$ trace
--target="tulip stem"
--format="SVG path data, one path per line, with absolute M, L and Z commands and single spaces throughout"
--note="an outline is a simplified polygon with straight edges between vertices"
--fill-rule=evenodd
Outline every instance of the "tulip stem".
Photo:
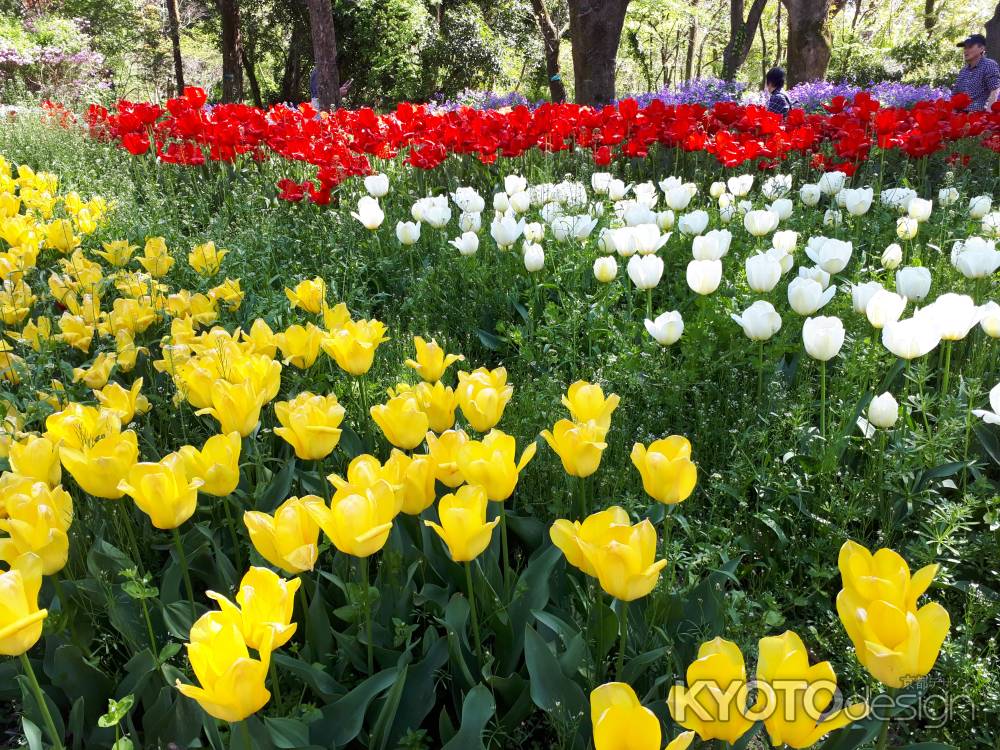
M 821 436 L 825 441 L 826 435 L 826 375 L 827 363 L 825 360 L 820 362 L 820 387 L 821 399 L 820 422 L 820 428 Z
M 269 665 L 269 674 L 271 681 L 275 699 L 276 708 L 280 709 L 283 702 L 277 670 L 275 661 L 272 659 Z
M 182 570 L 183 577 L 190 610 L 191 619 L 193 624 L 195 617 L 194 593 L 190 575 L 187 557 L 185 552 L 178 528 L 175 527 L 172 531 L 174 544 L 177 551 Z
M 477 657 L 479 661 L 481 670 L 483 663 L 483 657 L 481 637 L 478 618 L 478 614 L 471 567 L 471 562 L 466 561 L 465 565 L 466 583 L 470 607 L 470 611 L 473 633 Z
M 52 741 L 53 745 L 56 750 L 63 750 L 62 740 L 57 731 L 42 690 L 32 667 L 26 653 L 21 653 L 19 657 L 24 673 L 30 683 L 33 693 L 42 715 L 47 730 Z
M 628 601 L 619 600 L 619 650 L 618 654 L 616 676 L 619 681 L 623 681 L 623 674 L 628 633 Z
M 646 317 L 651 320 L 653 319 L 652 310 L 652 288 L 646 289 Z
M 758 341 L 758 372 L 757 395 L 758 402 L 762 396 L 763 392 L 764 350 L 764 341 Z
M 159 665 L 158 649 L 148 607 L 145 598 L 140 598 L 139 600 L 147 631 L 150 643 L 151 653 Z
M 502 554 L 504 562 L 503 575 L 503 581 L 504 593 L 509 598 L 511 594 L 511 584 L 510 580 L 512 571 L 510 562 L 505 504 L 502 500 L 500 504 L 500 525 Z
M 587 493 L 586 477 L 579 477 L 577 485 L 577 502 L 579 506 L 578 515 L 581 522 L 587 517 L 588 512 L 586 493 Z
M 240 729 L 239 731 L 242 737 L 243 744 L 246 750 L 253 750 L 253 745 L 247 720 L 245 719 L 238 723 Z
M 949 388 L 952 347 L 952 341 L 947 339 L 944 343 L 944 370 L 942 382 L 942 396 L 946 396 L 948 392 Z
M 369 557 L 360 557 L 359 563 L 361 570 L 361 579 L 363 590 L 363 607 L 365 623 L 365 629 L 367 652 L 367 668 L 369 676 L 374 673 L 374 665 L 372 635 L 372 622 L 369 599 L 370 591 L 369 564 Z
M 667 581 L 667 590 L 668 596 L 673 587 L 675 568 L 671 554 L 671 537 L 674 521 L 672 514 L 674 506 L 668 504 L 664 509 L 663 527 L 664 545 L 664 557 L 667 561 L 667 568 L 668 572 Z
M 236 570 L 240 571 L 244 570 L 237 528 L 232 515 L 229 503 L 230 497 L 223 497 L 222 503 L 227 524 L 229 528 L 236 561 Z

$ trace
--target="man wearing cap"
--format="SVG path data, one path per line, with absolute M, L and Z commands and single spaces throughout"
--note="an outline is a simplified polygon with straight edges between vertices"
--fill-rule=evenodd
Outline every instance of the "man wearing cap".
M 958 74 L 953 90 L 954 93 L 963 93 L 969 96 L 972 101 L 969 110 L 978 110 L 989 109 L 997 99 L 1000 92 L 1000 67 L 996 61 L 986 56 L 986 38 L 981 34 L 973 34 L 956 46 L 963 47 L 965 65 Z

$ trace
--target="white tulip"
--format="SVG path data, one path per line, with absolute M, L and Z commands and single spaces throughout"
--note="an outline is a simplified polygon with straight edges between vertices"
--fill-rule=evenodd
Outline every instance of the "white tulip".
M 660 180 L 658 184 L 664 195 L 672 189 L 683 185 L 683 181 L 681 178 L 674 176 L 669 176 L 661 180 Z
M 800 200 L 807 206 L 813 206 L 817 205 L 822 195 L 820 187 L 816 184 L 809 183 L 801 185 L 799 192 Z
M 482 221 L 481 217 L 481 213 L 462 213 L 459 217 L 459 228 L 464 232 L 477 232 L 480 230 Z
M 721 196 L 726 192 L 726 186 L 725 182 L 720 181 L 716 181 L 711 184 L 709 192 L 710 196 L 714 199 L 717 199 Z
M 820 236 L 809 238 L 805 249 L 806 255 L 825 271 L 830 274 L 836 274 L 843 270 L 849 262 L 853 252 L 852 242 Z
M 657 203 L 659 196 L 655 185 L 651 182 L 639 183 L 633 187 L 633 193 L 637 201 L 649 208 L 653 208 Z
M 929 292 L 932 280 L 930 270 L 924 267 L 906 266 L 896 271 L 895 278 L 897 293 L 909 299 L 919 301 L 924 299 Z
M 746 336 L 753 341 L 765 341 L 769 339 L 781 328 L 782 322 L 781 317 L 770 302 L 759 300 L 753 303 L 740 315 L 731 314 L 731 318 L 741 326 Z
M 504 213 L 508 211 L 510 207 L 509 196 L 505 193 L 496 193 L 493 198 L 493 207 L 496 212 L 500 213 Z
M 772 238 L 772 246 L 777 249 L 781 250 L 790 255 L 793 253 L 796 247 L 798 238 L 798 233 L 793 230 L 781 230 L 775 232 Z
M 869 405 L 867 413 L 869 423 L 875 427 L 883 429 L 888 429 L 894 426 L 898 419 L 899 415 L 899 407 L 898 403 L 891 393 L 887 392 L 873 398 Z
M 380 207 L 376 198 L 367 195 L 360 198 L 357 205 L 357 211 L 350 214 L 353 217 L 369 230 L 377 230 L 384 220 L 385 215 Z
M 972 413 L 987 423 L 996 425 L 1000 423 L 1000 382 L 990 390 L 989 395 L 990 406 L 992 411 L 986 410 L 973 410 Z
M 766 255 L 774 259 L 779 265 L 782 274 L 786 273 L 792 269 L 794 265 L 794 256 L 779 248 L 772 247 L 766 251 Z
M 778 198 L 773 201 L 769 207 L 769 210 L 777 215 L 781 221 L 786 221 L 793 215 L 794 205 L 790 198 Z
M 753 210 L 753 205 L 752 201 L 744 199 L 745 200 L 740 200 L 737 206 L 738 209 L 741 214 L 745 215 Z
M 982 217 L 981 224 L 981 229 L 984 235 L 995 238 L 1000 236 L 1000 211 L 994 211 L 988 213 Z
M 469 256 L 473 255 L 478 251 L 479 243 L 479 236 L 474 232 L 470 231 L 466 231 L 459 237 L 451 240 L 450 244 L 456 248 L 464 256 Z
M 551 226 L 553 235 L 557 240 L 562 241 L 571 238 L 582 241 L 588 237 L 596 226 L 597 219 L 586 214 L 561 216 L 554 220 Z
M 908 216 L 898 218 L 896 226 L 896 232 L 898 237 L 903 240 L 909 240 L 914 238 L 917 234 L 919 226 L 919 222 L 915 219 Z
M 882 329 L 887 325 L 898 321 L 906 305 L 906 298 L 884 289 L 879 289 L 871 296 L 865 309 L 865 314 L 871 325 L 877 329 Z
M 449 205 L 433 204 L 426 207 L 422 214 L 424 221 L 434 228 L 440 229 L 447 225 L 451 218 L 452 213 Z
M 666 231 L 672 228 L 675 222 L 675 213 L 671 210 L 665 210 L 657 213 L 656 216 L 656 224 L 662 231 Z
M 784 197 L 791 191 L 792 183 L 792 175 L 786 175 L 776 174 L 765 180 L 762 186 L 761 191 L 765 198 L 772 200 Z
M 530 223 L 526 223 L 523 230 L 523 235 L 526 240 L 532 242 L 539 242 L 543 239 L 545 231 L 544 225 L 538 222 L 532 222 Z
M 724 223 L 729 223 L 737 215 L 738 211 L 737 207 L 734 205 L 727 205 L 727 206 L 720 208 L 720 220 Z
M 613 281 L 616 277 L 618 272 L 618 266 L 614 256 L 609 256 L 596 259 L 593 266 L 593 272 L 595 277 L 599 282 L 606 283 Z
M 396 223 L 396 235 L 399 242 L 403 245 L 412 245 L 419 241 L 421 225 L 420 222 L 405 222 L 401 221 Z
M 485 201 L 481 195 L 472 187 L 459 187 L 451 195 L 452 200 L 462 213 L 481 213 L 485 208 Z
M 840 210 L 829 208 L 824 212 L 823 223 L 826 226 L 840 226 L 842 223 L 842 214 Z
M 907 209 L 907 213 L 909 217 L 919 222 L 923 222 L 929 219 L 931 215 L 934 203 L 930 200 L 919 198 L 914 198 L 910 200 Z
M 690 203 L 692 196 L 688 189 L 682 185 L 672 188 L 666 192 L 665 198 L 667 204 L 671 210 L 678 211 L 684 210 Z
M 756 237 L 763 237 L 772 232 L 777 228 L 780 218 L 777 213 L 767 210 L 751 210 L 744 217 L 744 228 L 752 235 Z
M 719 208 L 725 208 L 730 206 L 734 206 L 737 204 L 737 200 L 735 196 L 730 193 L 726 192 L 719 196 L 717 201 Z
M 529 194 L 525 191 L 521 191 L 509 196 L 509 207 L 517 214 L 523 214 L 529 210 L 531 204 Z
M 603 195 L 607 194 L 610 181 L 613 179 L 611 174 L 606 172 L 596 172 L 591 175 L 591 186 L 595 193 Z
M 838 289 L 835 285 L 824 290 L 820 283 L 812 279 L 799 276 L 792 280 L 788 285 L 787 294 L 789 304 L 796 313 L 802 316 L 809 316 L 816 312 L 828 303 L 833 297 Z
M 933 302 L 915 313 L 914 317 L 923 321 L 930 327 L 936 327 L 941 339 L 948 341 L 956 341 L 964 339 L 973 327 L 980 322 L 983 312 L 970 296 L 951 293 L 944 293 Z
M 804 347 L 809 356 L 816 360 L 826 362 L 836 356 L 840 351 L 843 345 L 845 337 L 845 329 L 840 318 L 833 316 L 820 316 L 807 318 L 804 323 L 802 332 Z
M 411 212 L 412 218 L 416 221 L 425 222 L 427 219 L 426 214 L 430 211 L 439 208 L 447 209 L 450 217 L 450 209 L 447 196 L 429 196 L 416 200 L 411 208 Z
M 384 174 L 380 174 L 371 175 L 364 178 L 364 186 L 369 195 L 375 198 L 379 198 L 385 196 L 389 190 L 389 178 Z
M 504 190 L 509 197 L 515 194 L 526 190 L 527 186 L 527 180 L 522 176 L 514 174 L 516 175 L 507 175 L 504 179 Z
M 703 210 L 696 210 L 691 212 L 684 214 L 678 219 L 678 227 L 682 233 L 689 235 L 700 235 L 707 229 L 709 218 L 707 212 Z
M 888 323 L 882 330 L 882 342 L 886 349 L 902 359 L 909 360 L 925 355 L 935 348 L 940 343 L 940 337 L 936 328 L 920 318 L 912 317 L 907 319 Z
M 972 219 L 977 220 L 981 219 L 992 209 L 992 197 L 987 194 L 983 194 L 970 198 L 968 209 L 968 214 Z
M 717 260 L 727 255 L 731 245 L 732 235 L 728 230 L 712 230 L 701 235 L 694 237 L 692 243 L 692 254 L 695 260 Z
M 523 260 L 525 268 L 528 272 L 533 273 L 541 270 L 544 264 L 544 252 L 542 246 L 526 240 L 523 247 Z
M 609 235 L 609 239 L 615 251 L 622 257 L 630 257 L 636 253 L 638 249 L 638 240 L 633 227 L 622 227 L 611 231 Z
M 681 314 L 677 311 L 669 311 L 661 314 L 653 320 L 645 319 L 644 324 L 649 335 L 661 346 L 669 346 L 677 342 L 684 331 L 684 323 Z
M 669 239 L 671 233 L 661 235 L 658 225 L 652 224 L 642 224 L 631 229 L 635 240 L 637 252 L 642 255 L 646 255 L 657 252 L 660 248 L 664 246 Z
M 782 268 L 780 263 L 771 256 L 764 254 L 759 254 L 747 258 L 745 262 L 745 269 L 748 285 L 753 291 L 760 293 L 770 292 L 776 286 L 782 275 Z
M 510 214 L 497 214 L 491 224 L 490 233 L 499 248 L 506 248 L 512 246 L 517 240 L 522 235 L 525 223 L 523 219 L 517 220 Z
M 892 243 L 886 247 L 881 256 L 880 261 L 882 266 L 888 270 L 895 270 L 901 263 L 903 258 L 902 249 L 898 243 Z
M 628 201 L 623 208 L 622 217 L 627 226 L 637 226 L 643 224 L 653 224 L 657 223 L 657 214 L 646 206 L 636 201 Z
M 861 216 L 867 213 L 871 206 L 873 199 L 873 190 L 871 187 L 863 188 L 843 190 L 840 195 L 844 195 L 844 206 L 850 215 L 855 216 Z
M 815 281 L 820 284 L 821 288 L 825 290 L 829 287 L 831 279 L 830 274 L 818 266 L 808 267 L 804 266 L 800 266 L 797 273 L 798 277 L 810 279 Z
M 818 181 L 818 186 L 822 193 L 831 196 L 835 195 L 843 189 L 846 181 L 846 173 L 839 171 L 831 171 L 823 174 Z
M 939 190 L 938 195 L 938 201 L 942 206 L 947 207 L 956 204 L 961 195 L 955 187 L 944 187 Z
M 607 227 L 605 227 L 600 230 L 596 243 L 599 251 L 606 254 L 611 254 L 616 251 L 615 240 L 615 235 L 617 230 Z
M 664 265 L 663 260 L 655 255 L 634 255 L 629 260 L 627 267 L 628 275 L 636 287 L 641 290 L 653 289 L 659 282 L 662 276 Z
M 864 283 L 851 286 L 852 306 L 855 312 L 859 314 L 865 314 L 868 304 L 873 296 L 879 291 L 884 289 L 882 285 L 876 281 L 869 281 Z
M 729 192 L 738 197 L 744 196 L 748 194 L 753 186 L 754 176 L 749 174 L 742 175 L 731 177 L 727 180 L 727 185 Z
M 716 291 L 721 281 L 722 267 L 721 260 L 693 260 L 688 263 L 686 271 L 686 280 L 690 289 L 698 294 L 707 295 Z
M 900 187 L 883 189 L 880 195 L 880 200 L 882 204 L 888 207 L 895 208 L 901 212 L 906 212 L 911 200 L 917 197 L 916 191 L 910 188 Z
M 981 316 L 980 325 L 984 332 L 992 338 L 1000 338 L 1000 305 L 993 301 L 989 301 L 980 307 L 980 312 Z
M 589 204 L 588 212 L 592 215 L 599 218 L 604 216 L 606 208 L 605 204 L 602 202 L 597 202 Z
M 562 205 L 556 202 L 548 202 L 543 205 L 539 212 L 540 216 L 544 222 L 551 225 L 557 218 L 564 215 L 565 211 Z
M 614 201 L 622 200 L 628 192 L 631 186 L 627 186 L 621 179 L 611 179 L 608 184 L 608 190 L 607 192 L 610 199 Z

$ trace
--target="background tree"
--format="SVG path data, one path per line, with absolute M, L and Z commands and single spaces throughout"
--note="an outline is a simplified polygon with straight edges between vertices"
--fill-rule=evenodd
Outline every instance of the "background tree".
M 827 23 L 831 8 L 831 0 L 782 0 L 788 12 L 788 34 L 787 38 L 788 60 L 788 80 L 789 86 L 805 81 L 817 80 L 825 78 L 831 56 L 831 36 Z
M 177 88 L 178 93 L 183 92 L 185 86 L 180 34 L 180 19 L 177 0 L 166 0 L 166 5 L 168 24 L 171 41 L 174 67 L 174 71 Z
M 340 77 L 338 69 L 336 32 L 330 0 L 306 0 L 309 12 L 311 35 L 316 75 L 317 94 L 320 110 L 327 110 L 333 107 L 339 107 L 341 102 L 340 87 Z
M 729 0 L 730 35 L 722 54 L 722 70 L 721 77 L 726 80 L 733 80 L 749 55 L 764 10 L 769 0 L 753 0 L 749 13 L 744 19 L 744 0 Z
M 222 66 L 222 100 L 226 102 L 240 102 L 243 97 L 243 81 L 242 68 L 243 64 L 239 6 L 239 0 L 218 0 L 222 32 L 221 36 Z
M 616 67 L 617 55 L 626 13 L 630 0 L 568 0 L 576 102 L 584 104 L 599 105 L 611 102 L 615 97 Z
M 547 80 L 552 102 L 562 102 L 566 100 L 566 91 L 561 74 L 561 66 L 559 57 L 562 32 L 555 26 L 543 0 L 532 0 L 533 11 L 542 36 Z
M 1000 59 L 1000 3 L 998 3 L 994 10 L 992 17 L 987 21 L 985 25 L 987 40 L 987 52 L 990 57 L 994 59 Z

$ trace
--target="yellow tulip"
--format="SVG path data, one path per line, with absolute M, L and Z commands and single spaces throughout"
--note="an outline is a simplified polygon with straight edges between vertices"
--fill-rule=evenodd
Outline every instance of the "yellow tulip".
M 210 391 L 211 405 L 196 411 L 196 415 L 210 415 L 218 421 L 222 433 L 236 432 L 245 437 L 251 433 L 260 421 L 260 411 L 267 398 L 249 381 L 235 384 L 220 379 L 213 382 Z
M 434 471 L 436 479 L 449 488 L 456 488 L 465 482 L 464 478 L 458 465 L 458 454 L 460 447 L 469 441 L 468 436 L 464 431 L 451 429 L 444 432 L 437 436 L 429 431 L 425 437 L 428 448 L 428 453 L 434 465 Z
M 15 386 L 19 384 L 21 380 L 21 375 L 25 370 L 26 366 L 22 358 L 12 353 L 12 346 L 5 341 L 0 340 L 0 377 Z
M 0 655 L 9 656 L 19 656 L 27 652 L 40 639 L 42 632 L 42 622 L 47 616 L 47 610 L 38 608 L 38 596 L 42 580 L 42 563 L 36 555 L 29 553 L 12 562 L 10 570 L 0 573 Z
M 657 539 L 655 529 L 647 518 L 633 526 L 612 524 L 606 529 L 606 535 L 600 544 L 587 543 L 577 537 L 579 545 L 591 567 L 596 571 L 601 587 L 610 595 L 624 602 L 628 602 L 646 596 L 655 588 L 660 572 L 668 564 L 665 559 L 655 560 Z
M 318 314 L 325 308 L 326 285 L 324 280 L 319 276 L 299 282 L 293 290 L 287 287 L 284 290 L 292 309 L 299 308 L 309 313 Z
M 94 391 L 95 396 L 103 408 L 113 413 L 124 423 L 130 422 L 136 414 L 144 414 L 151 408 L 149 402 L 141 392 L 144 379 L 140 377 L 133 382 L 131 388 L 127 390 L 117 383 L 109 383 L 99 390 Z
M 121 267 L 127 264 L 138 247 L 131 245 L 125 240 L 119 240 L 117 241 L 103 243 L 104 251 L 94 251 L 94 254 L 103 258 L 112 265 L 117 267 Z
M 115 354 L 102 353 L 98 354 L 88 368 L 73 368 L 73 383 L 82 382 L 91 389 L 99 389 L 104 387 L 107 383 L 115 363 Z
M 200 491 L 208 495 L 224 497 L 234 492 L 240 482 L 239 461 L 241 450 L 241 439 L 238 432 L 234 431 L 226 434 L 215 435 L 207 440 L 200 450 L 190 445 L 183 446 L 178 450 L 184 461 L 187 475 L 192 478 L 197 478 L 203 482 Z
M 693 491 L 697 481 L 697 467 L 690 459 L 691 445 L 687 439 L 681 436 L 674 435 L 651 443 L 648 449 L 640 443 L 635 443 L 631 455 L 631 460 L 641 474 L 645 492 L 659 502 L 670 505 L 679 503 L 686 499 Z
M 275 340 L 283 355 L 285 365 L 290 364 L 300 369 L 307 369 L 314 364 L 318 356 L 321 344 L 326 334 L 323 330 L 309 322 L 305 327 L 298 325 L 289 326 L 285 331 L 276 335 Z
M 209 290 L 209 297 L 217 304 L 222 303 L 228 311 L 233 312 L 239 310 L 242 304 L 245 294 L 241 287 L 239 279 L 234 279 L 226 278 L 223 282 Z
M 406 359 L 405 364 L 417 372 L 423 380 L 429 383 L 435 383 L 440 380 L 446 370 L 454 363 L 465 359 L 463 355 L 446 354 L 443 348 L 434 340 L 427 342 L 420 336 L 414 336 L 413 340 L 416 351 L 416 359 Z
M 603 546 L 612 540 L 612 527 L 630 527 L 630 519 L 628 513 L 620 506 L 613 506 L 608 509 L 591 514 L 583 522 L 558 519 L 551 525 L 549 533 L 551 540 L 563 553 L 569 563 L 589 576 L 597 577 L 597 572 L 583 551 L 584 546 Z
M 130 496 L 141 510 L 148 515 L 156 528 L 166 530 L 178 528 L 193 515 L 197 507 L 198 489 L 204 484 L 200 478 L 188 478 L 183 457 L 178 453 L 171 453 L 158 462 L 142 462 L 132 466 L 126 478 L 120 482 L 119 489 Z
M 567 394 L 562 397 L 562 403 L 570 412 L 573 422 L 593 422 L 602 434 L 606 434 L 610 426 L 611 415 L 620 403 L 619 395 L 611 394 L 606 397 L 601 386 L 581 380 L 570 385 Z
M 153 324 L 159 320 L 160 316 L 148 299 L 141 299 L 119 298 L 113 303 L 112 310 L 108 314 L 106 330 L 116 336 L 120 331 L 125 331 L 134 336 L 145 331 Z
M 66 254 L 71 252 L 75 249 L 80 246 L 81 238 L 74 233 L 74 228 L 72 222 L 66 219 L 57 219 L 48 224 L 45 228 L 45 244 L 61 253 Z
M 80 449 L 91 446 L 103 437 L 119 434 L 121 424 L 120 419 L 112 412 L 102 409 L 77 403 L 70 403 L 63 409 L 46 417 L 46 436 L 51 440 L 61 442 L 61 446 Z
M 363 454 L 352 459 L 348 466 L 345 479 L 333 473 L 326 478 L 337 488 L 337 497 L 365 491 L 380 482 L 387 482 L 399 496 L 402 503 L 402 491 L 398 467 L 390 466 L 388 461 L 384 467 L 376 457 L 367 454 Z
M 492 521 L 486 522 L 486 516 L 488 501 L 485 490 L 481 487 L 472 485 L 464 485 L 456 493 L 443 496 L 438 505 L 439 524 L 425 519 L 424 524 L 434 530 L 447 546 L 452 559 L 456 562 L 466 562 L 474 560 L 486 549 L 492 538 L 492 531 L 500 521 L 499 516 Z
M 661 750 L 662 737 L 659 720 L 651 710 L 641 705 L 633 689 L 625 683 L 614 682 L 604 684 L 593 690 L 590 697 L 591 717 L 595 750 Z M 685 732 L 669 743 L 664 750 L 687 750 L 694 738 L 694 732 Z
M 59 454 L 59 443 L 44 436 L 28 436 L 23 441 L 10 443 L 8 456 L 11 470 L 20 475 L 32 478 L 54 488 L 61 480 L 61 470 Z
M 385 336 L 386 328 L 384 324 L 376 320 L 366 320 L 354 321 L 348 320 L 341 329 L 331 330 L 322 343 L 323 350 L 334 359 L 339 367 L 349 374 L 355 376 L 365 375 L 371 367 L 377 347 L 389 339 Z
M 265 356 L 272 360 L 275 357 L 277 350 L 276 336 L 268 324 L 263 319 L 257 318 L 251 326 L 249 334 L 243 333 L 245 341 L 251 346 L 253 353 L 257 353 Z
M 17 484 L 12 488 L 16 491 L 4 491 L 2 505 L 6 518 L 0 518 L 0 530 L 7 533 L 7 538 L 0 538 L 0 559 L 12 564 L 17 558 L 26 553 L 34 553 L 41 561 L 43 575 L 54 575 L 66 565 L 69 546 L 68 532 L 73 516 L 73 506 L 71 497 L 60 485 L 52 489 L 42 481 Z
M 125 493 L 119 488 L 119 484 L 138 460 L 138 448 L 136 435 L 132 430 L 122 432 L 110 434 L 100 439 L 89 447 L 81 449 L 71 448 L 64 444 L 60 450 L 62 465 L 85 492 L 96 497 L 108 499 L 119 499 Z
M 345 303 L 341 302 L 333 307 L 324 306 L 322 311 L 323 313 L 324 326 L 327 330 L 331 334 L 344 328 L 351 320 L 351 315 Z
M 459 468 L 466 482 L 484 487 L 490 500 L 495 501 L 503 501 L 510 497 L 516 486 L 520 473 L 534 456 L 538 445 L 532 441 L 522 453 L 519 461 L 515 460 L 516 446 L 515 439 L 501 431 L 493 429 L 480 441 L 469 440 L 458 449 L 458 462 Z
M 927 566 L 911 577 L 905 562 L 892 550 L 879 550 L 873 557 L 861 546 L 849 541 L 842 547 L 840 562 L 844 588 L 839 593 L 837 599 L 838 614 L 855 648 L 858 660 L 877 679 L 890 688 L 903 687 L 924 676 L 933 668 L 950 627 L 950 615 L 939 603 L 931 602 L 918 609 L 916 602 L 926 590 L 937 570 L 937 566 Z
M 483 367 L 471 372 L 458 372 L 459 384 L 457 390 L 457 400 L 464 416 L 472 428 L 479 432 L 486 432 L 498 423 L 513 393 L 513 387 L 507 384 L 507 374 L 505 368 L 500 367 L 490 371 Z
M 297 625 L 291 621 L 294 607 L 294 596 L 301 583 L 300 579 L 285 580 L 269 569 L 258 567 L 251 567 L 241 580 L 235 603 L 219 593 L 207 591 L 206 596 L 218 603 L 223 614 L 237 624 L 248 646 L 261 651 L 267 643 L 273 651 L 284 645 L 296 631 Z
M 385 463 L 385 468 L 394 474 L 393 482 L 399 487 L 402 494 L 401 512 L 411 515 L 418 515 L 432 505 L 435 499 L 435 467 L 433 459 L 428 455 L 409 455 L 393 448 L 391 458 Z
M 587 422 L 575 423 L 566 419 L 557 421 L 552 432 L 545 430 L 540 434 L 553 450 L 559 455 L 564 469 L 569 476 L 586 477 L 594 473 L 599 467 L 602 454 L 607 445 L 604 441 L 604 433 L 595 422 Z
M 334 395 L 320 396 L 304 391 L 290 401 L 276 402 L 274 406 L 275 414 L 282 426 L 275 429 L 275 433 L 293 447 L 298 458 L 305 460 L 319 460 L 325 458 L 336 448 L 341 436 L 340 426 L 344 418 L 345 411 Z
M 140 353 L 144 353 L 148 354 L 148 348 L 136 346 L 133 335 L 127 331 L 123 330 L 118 330 L 115 335 L 116 343 L 116 363 L 119 373 L 129 373 L 134 369 L 137 362 L 137 358 Z
M 188 256 L 189 266 L 202 276 L 211 277 L 220 271 L 222 259 L 230 251 L 223 249 L 217 249 L 214 242 L 210 241 L 209 242 L 195 246 Z
M 271 697 L 265 685 L 271 654 L 270 644 L 265 643 L 258 661 L 250 657 L 247 645 L 239 628 L 218 612 L 208 612 L 192 626 L 191 641 L 187 646 L 188 657 L 200 686 L 176 682 L 177 689 L 184 695 L 198 702 L 209 715 L 227 722 L 241 721 L 265 706 Z
M 827 734 L 863 718 L 868 714 L 868 706 L 864 703 L 853 704 L 837 711 L 824 715 L 836 692 L 836 675 L 828 661 L 809 666 L 808 652 L 800 637 L 792 631 L 787 631 L 781 635 L 760 639 L 756 681 L 769 685 L 768 699 L 759 696 L 755 709 L 763 714 L 764 725 L 774 746 L 787 746 L 797 750 L 811 747 Z
M 169 254 L 164 237 L 151 237 L 146 240 L 144 251 L 144 255 L 138 258 L 138 261 L 149 274 L 156 279 L 167 274 L 176 261 Z
M 403 384 L 398 384 L 395 389 L 389 389 L 390 396 L 397 396 L 405 394 L 413 394 L 417 399 L 420 409 L 426 414 L 430 430 L 439 433 L 447 431 L 454 425 L 457 402 L 454 390 L 440 382 L 432 383 L 422 382 L 414 386 Z
M 744 658 L 737 645 L 720 637 L 701 644 L 697 660 L 690 664 L 686 672 L 687 686 L 675 685 L 669 691 L 667 702 L 672 719 L 684 728 L 695 731 L 702 741 L 717 739 L 733 744 L 749 730 L 754 722 L 746 717 L 747 696 L 749 691 Z
M 346 493 L 332 500 L 332 508 L 317 498 L 303 500 L 309 512 L 337 549 L 344 553 L 357 557 L 367 557 L 382 549 L 389 537 L 393 520 L 401 508 L 401 500 L 392 486 L 383 480 L 360 492 Z
M 429 426 L 428 416 L 421 410 L 418 399 L 411 390 L 389 399 L 385 404 L 375 405 L 370 408 L 370 414 L 390 443 L 405 450 L 412 450 L 422 443 Z
M 52 322 L 49 317 L 40 316 L 35 320 L 29 320 L 17 336 L 20 341 L 24 343 L 28 343 L 35 352 L 41 351 L 42 345 L 52 340 Z
M 67 311 L 59 319 L 59 324 L 60 333 L 57 338 L 70 346 L 88 354 L 95 331 L 94 327 L 88 324 L 82 316 L 75 315 Z
M 251 541 L 260 555 L 271 564 L 291 574 L 296 574 L 313 569 L 318 557 L 318 545 L 319 527 L 306 508 L 306 500 L 319 501 L 315 495 L 302 498 L 290 497 L 275 510 L 273 516 L 257 511 L 245 511 L 244 519 Z

